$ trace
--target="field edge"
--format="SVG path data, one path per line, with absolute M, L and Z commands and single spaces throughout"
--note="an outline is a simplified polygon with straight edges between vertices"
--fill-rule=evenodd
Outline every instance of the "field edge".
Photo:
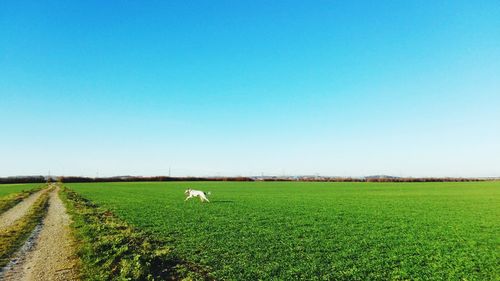
M 213 280 L 207 271 L 180 259 L 173 254 L 173 248 L 145 231 L 139 230 L 115 216 L 112 212 L 97 205 L 64 185 L 60 192 L 62 200 L 73 221 L 71 225 L 73 235 L 77 241 L 77 254 L 80 260 L 82 280 Z
M 0 269 L 7 265 L 11 257 L 22 245 L 30 235 L 37 225 L 41 223 L 47 211 L 49 194 L 50 190 L 46 190 L 33 204 L 29 209 L 26 215 L 18 220 L 12 225 L 0 232 Z
M 13 207 L 20 202 L 31 195 L 32 194 L 42 189 L 44 185 L 41 185 L 27 190 L 23 190 L 19 192 L 9 194 L 0 198 L 0 214 L 2 214 L 6 211 Z

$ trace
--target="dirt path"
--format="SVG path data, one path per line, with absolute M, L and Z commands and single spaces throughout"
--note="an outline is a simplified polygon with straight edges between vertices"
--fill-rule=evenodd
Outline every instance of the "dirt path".
M 40 233 L 36 239 L 34 246 L 26 253 L 22 257 L 18 257 L 19 261 L 4 273 L 3 279 L 6 280 L 26 281 L 37 280 L 43 281 L 50 280 L 62 280 L 66 281 L 73 280 L 77 280 L 77 259 L 75 255 L 75 246 L 70 231 L 69 225 L 71 221 L 58 194 L 59 187 L 50 193 L 48 212 L 43 222 Z
M 16 221 L 22 217 L 26 214 L 28 210 L 33 204 L 46 190 L 42 190 L 32 194 L 21 202 L 16 205 L 2 214 L 0 216 L 0 229 L 4 229 L 12 225 Z

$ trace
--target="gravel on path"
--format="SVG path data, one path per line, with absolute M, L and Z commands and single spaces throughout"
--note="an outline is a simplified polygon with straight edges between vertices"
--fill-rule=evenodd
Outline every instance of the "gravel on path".
M 28 281 L 37 280 L 43 281 L 52 280 L 62 280 L 66 281 L 73 280 L 78 280 L 78 259 L 75 253 L 75 242 L 71 234 L 70 226 L 71 220 L 66 211 L 65 207 L 58 194 L 59 188 L 58 186 L 50 195 L 48 211 L 39 234 L 32 249 L 19 258 L 19 262 L 4 274 L 4 280 Z
M 0 230 L 7 228 L 15 223 L 19 219 L 23 217 L 34 203 L 46 190 L 42 190 L 32 194 L 28 197 L 16 205 L 0 215 Z

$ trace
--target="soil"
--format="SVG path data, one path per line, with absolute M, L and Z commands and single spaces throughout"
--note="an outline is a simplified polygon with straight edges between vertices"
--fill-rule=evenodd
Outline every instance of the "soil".
M 42 281 L 51 280 L 78 280 L 78 259 L 75 253 L 75 243 L 72 237 L 71 231 L 69 226 L 71 222 L 64 205 L 58 195 L 59 187 L 58 187 L 50 193 L 48 212 L 39 229 L 39 234 L 35 232 L 32 241 L 28 240 L 27 243 L 33 244 L 25 247 L 18 252 L 11 263 L 5 270 L 0 279 L 6 280 L 27 281 L 38 280 Z

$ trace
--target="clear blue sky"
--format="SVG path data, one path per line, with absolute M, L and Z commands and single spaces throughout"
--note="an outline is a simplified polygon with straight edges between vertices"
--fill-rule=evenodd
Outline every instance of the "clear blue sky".
M 174 175 L 255 175 L 310 174 L 352 176 L 387 174 L 399 176 L 500 176 L 500 2 L 493 1 L 3 1 L 0 5 L 0 176 L 53 173 L 59 175 L 166 175 L 170 166 Z

